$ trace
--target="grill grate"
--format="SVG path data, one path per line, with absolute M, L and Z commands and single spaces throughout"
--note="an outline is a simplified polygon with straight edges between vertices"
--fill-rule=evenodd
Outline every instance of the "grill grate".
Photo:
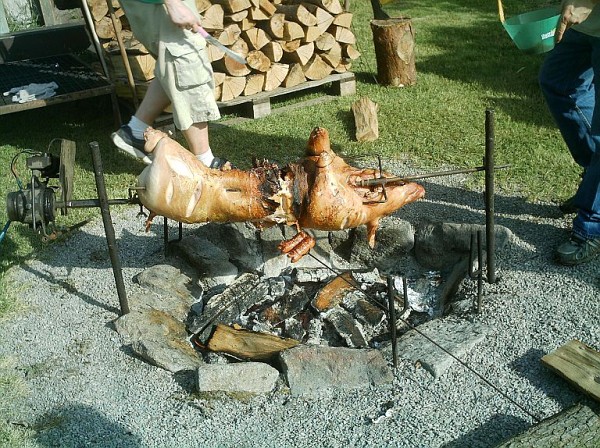
M 13 88 L 35 83 L 46 84 L 54 81 L 59 86 L 56 90 L 56 96 L 100 88 L 110 86 L 106 79 L 87 66 L 72 55 L 61 55 L 31 60 L 25 60 L 0 64 L 0 92 L 5 93 Z M 14 105 L 11 99 L 12 95 L 0 95 L 0 105 Z

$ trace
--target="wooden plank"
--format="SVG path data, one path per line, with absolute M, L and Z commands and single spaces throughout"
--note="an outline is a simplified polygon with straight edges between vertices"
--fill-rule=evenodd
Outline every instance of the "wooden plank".
M 9 30 L 5 12 L 3 2 L 0 0 L 0 34 L 4 34 L 9 32 Z
M 549 354 L 542 357 L 542 363 L 571 383 L 579 389 L 600 401 L 600 353 L 584 343 L 574 339 Z
M 208 342 L 207 348 L 212 351 L 226 353 L 237 357 L 241 359 L 263 361 L 272 359 L 278 355 L 281 351 L 291 348 L 301 343 L 295 339 L 283 338 L 271 334 L 252 331 L 244 329 L 237 329 L 218 323 Z
M 16 32 L 0 36 L 0 63 L 39 58 L 71 53 L 78 53 L 83 51 L 89 47 L 90 43 L 84 22 L 77 22 L 62 25 L 58 25 Z
M 600 447 L 600 416 L 589 407 L 578 404 L 540 422 L 524 432 L 496 446 L 496 448 L 564 447 Z
M 100 87 L 74 92 L 55 96 L 47 99 L 30 101 L 22 104 L 16 103 L 0 106 L 0 115 L 6 114 L 58 104 L 102 95 L 111 94 L 114 92 L 114 87 L 109 85 Z
M 237 98 L 227 102 L 219 102 L 217 103 L 219 107 L 227 107 L 237 105 L 248 102 L 261 100 L 265 98 L 271 98 L 321 86 L 328 83 L 333 83 L 335 89 L 337 84 L 340 85 L 349 83 L 355 85 L 355 78 L 353 73 L 344 73 L 340 74 L 334 74 L 320 80 L 310 81 L 288 88 L 277 88 L 269 92 L 262 92 L 255 95 Z M 343 93 L 337 93 L 343 95 L 350 94 L 347 86 L 341 88 L 338 86 L 337 91 Z
M 42 13 L 44 24 L 47 26 L 49 26 L 57 24 L 57 20 L 55 16 L 54 5 L 53 0 L 39 0 L 40 8 Z

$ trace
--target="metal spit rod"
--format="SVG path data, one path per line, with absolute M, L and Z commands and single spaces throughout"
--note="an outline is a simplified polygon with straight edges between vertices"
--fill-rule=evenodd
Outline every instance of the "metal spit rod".
M 511 164 L 506 164 L 493 167 L 489 170 L 487 165 L 464 169 L 449 170 L 411 176 L 379 178 L 358 180 L 355 186 L 364 187 L 378 186 L 395 183 L 407 183 L 415 180 L 460 174 L 465 174 L 483 171 L 491 171 L 509 168 Z

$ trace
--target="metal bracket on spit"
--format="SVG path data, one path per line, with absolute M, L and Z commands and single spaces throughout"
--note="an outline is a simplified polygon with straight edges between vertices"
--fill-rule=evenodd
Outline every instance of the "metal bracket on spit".
M 178 242 L 182 240 L 183 236 L 183 223 L 178 221 L 178 238 L 175 240 L 169 240 L 169 232 L 168 219 L 164 216 L 163 225 L 163 233 L 164 253 L 165 257 L 169 255 L 168 250 L 169 244 L 176 241 Z

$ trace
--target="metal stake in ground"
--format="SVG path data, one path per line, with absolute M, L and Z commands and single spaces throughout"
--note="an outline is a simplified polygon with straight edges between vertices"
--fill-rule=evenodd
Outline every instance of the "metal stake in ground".
M 397 343 L 396 324 L 395 303 L 395 289 L 393 284 L 393 280 L 392 276 L 387 276 L 388 296 L 388 305 L 390 320 L 390 327 L 392 347 L 393 363 L 393 367 L 396 368 L 397 366 Z
M 109 203 L 106 191 L 99 146 L 96 141 L 89 143 L 91 150 L 97 191 L 107 242 L 110 257 L 120 305 L 121 315 L 128 314 L 130 310 L 127 299 L 122 273 L 122 267 L 109 208 Z
M 485 203 L 486 225 L 487 270 L 487 279 L 489 284 L 496 283 L 495 262 L 495 238 L 494 205 L 494 142 L 495 138 L 494 129 L 494 110 L 486 109 L 485 132 L 485 156 L 484 160 L 485 172 Z

